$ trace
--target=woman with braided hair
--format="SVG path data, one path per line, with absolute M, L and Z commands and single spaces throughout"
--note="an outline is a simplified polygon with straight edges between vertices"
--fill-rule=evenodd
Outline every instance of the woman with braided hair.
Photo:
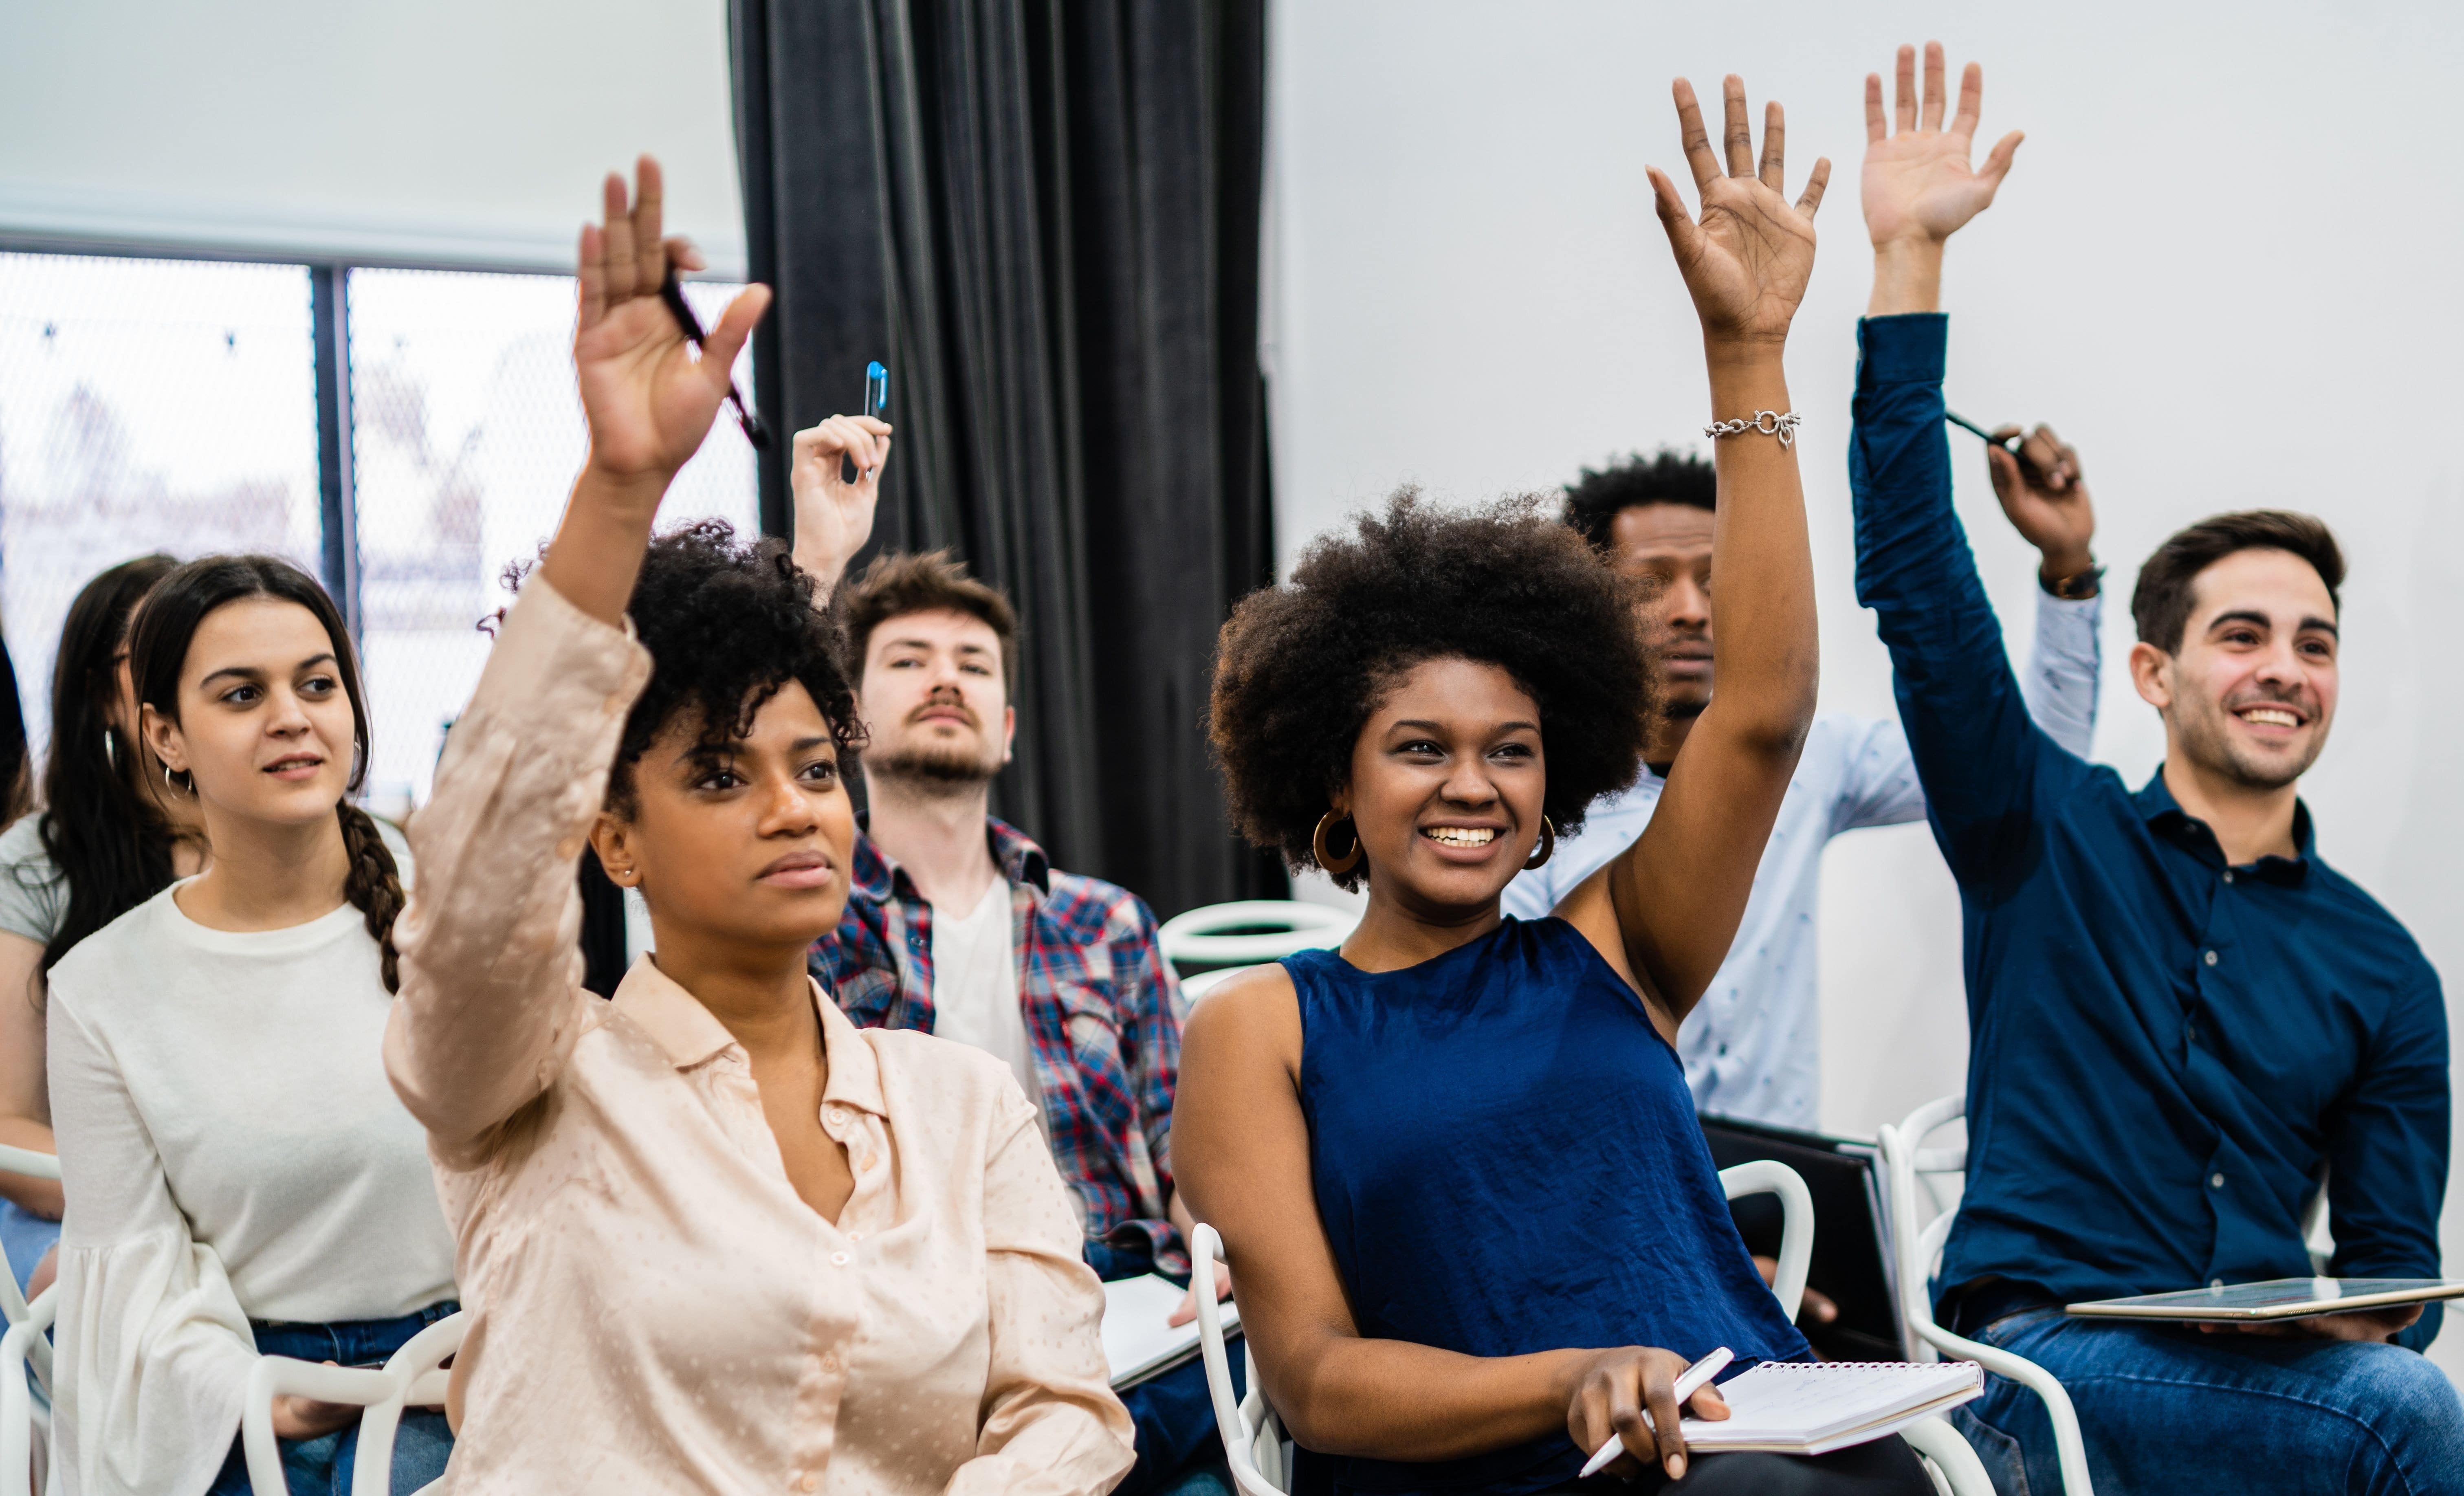
M 215 854 L 204 873 L 179 881 L 79 943 L 50 972 L 50 1086 L 67 1210 L 59 1251 L 54 1462 L 63 1492 L 248 1491 L 235 1439 L 249 1368 L 259 1353 L 378 1365 L 414 1332 L 455 1309 L 453 1242 L 435 1196 L 422 1131 L 391 1093 L 382 1045 L 399 978 L 391 930 L 405 900 L 399 860 L 381 825 L 348 800 L 367 761 L 368 719 L 346 626 L 317 581 L 274 557 L 225 555 L 184 564 L 150 592 L 130 634 L 130 665 L 143 739 L 172 793 L 192 803 Z M 274 1416 L 293 1493 L 347 1488 L 360 1410 L 283 1397 Z M 393 1465 L 395 1489 L 413 1489 L 441 1474 L 451 1441 L 440 1414 L 414 1412 L 404 1419 Z

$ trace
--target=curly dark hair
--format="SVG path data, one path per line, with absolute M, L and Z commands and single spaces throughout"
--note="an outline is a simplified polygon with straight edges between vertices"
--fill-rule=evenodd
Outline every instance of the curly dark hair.
M 1717 486 L 1715 467 L 1698 456 L 1662 447 L 1651 459 L 1635 452 L 1599 470 L 1582 469 L 1579 481 L 1565 488 L 1565 518 L 1597 552 L 1608 552 L 1615 517 L 1624 509 L 1639 505 L 1674 504 L 1708 510 L 1716 509 Z
M 1312 832 L 1348 777 L 1355 742 L 1382 697 L 1404 671 L 1428 659 L 1457 657 L 1497 665 L 1532 696 L 1539 709 L 1547 767 L 1543 810 L 1562 836 L 1576 830 L 1594 800 L 1633 783 L 1644 744 L 1651 683 L 1636 610 L 1639 584 L 1601 565 L 1576 534 L 1551 517 L 1543 495 L 1502 499 L 1470 514 L 1435 510 L 1408 486 L 1391 496 L 1382 514 L 1361 516 L 1354 535 L 1330 533 L 1310 544 L 1286 583 L 1248 594 L 1221 629 L 1208 727 L 1236 828 L 1255 845 L 1278 851 L 1295 870 L 1313 865 Z M 1335 881 L 1356 889 L 1360 869 Z
M 843 757 L 861 748 L 865 736 L 839 650 L 841 629 L 836 616 L 814 607 L 814 580 L 792 563 L 788 543 L 774 537 L 744 543 L 727 522 L 710 518 L 657 537 L 649 543 L 627 611 L 653 664 L 650 680 L 627 717 L 606 790 L 607 806 L 627 815 L 635 808 L 633 768 L 653 742 L 680 715 L 691 714 L 699 725 L 701 745 L 719 750 L 749 733 L 758 709 L 789 681 L 801 683 L 830 726 L 833 742 Z

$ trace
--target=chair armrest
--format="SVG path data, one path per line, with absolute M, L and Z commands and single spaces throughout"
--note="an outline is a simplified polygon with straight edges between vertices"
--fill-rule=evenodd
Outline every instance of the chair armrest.
M 241 1439 L 247 1470 L 256 1496 L 287 1496 L 287 1489 L 272 1418 L 275 1397 L 289 1396 L 365 1407 L 394 1397 L 396 1380 L 382 1370 L 335 1366 L 277 1356 L 261 1356 L 251 1370 L 244 1396 Z
M 1994 1496 L 1995 1488 L 1979 1457 L 1952 1424 L 1937 1414 L 1900 1429 L 1900 1438 L 1940 1469 L 1953 1496 Z
M 1778 1194 L 1783 1211 L 1782 1239 L 1772 1288 L 1785 1315 L 1793 1323 L 1800 1308 L 1809 1269 L 1815 1229 L 1814 1211 L 1810 1191 L 1794 1169 L 1775 1160 L 1764 1159 L 1739 1164 L 1719 1173 L 1727 1199 L 1765 1192 Z
M 1201 1292 L 1196 1295 L 1201 1352 L 1218 1428 L 1236 1487 L 1243 1496 L 1283 1496 L 1281 1491 L 1257 1465 L 1254 1444 L 1258 1434 L 1234 1397 L 1220 1310 L 1211 1294 Z M 1193 1264 L 1193 1283 L 1209 1284 L 1221 1250 L 1221 1237 L 1211 1225 L 1199 1221 L 1189 1239 Z M 1252 1397 L 1260 1393 L 1253 1357 L 1250 1362 Z
M 28 1304 L 26 1318 L 11 1325 L 0 1338 L 0 1496 L 31 1496 L 33 1407 L 28 1373 L 29 1356 L 46 1344 L 43 1333 L 53 1326 L 58 1307 L 57 1285 L 51 1286 Z

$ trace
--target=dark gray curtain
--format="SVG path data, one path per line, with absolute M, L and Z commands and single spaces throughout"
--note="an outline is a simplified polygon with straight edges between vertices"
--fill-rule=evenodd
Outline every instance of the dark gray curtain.
M 1264 87 L 1264 0 L 1066 4 L 1051 0 L 731 0 L 733 53 L 751 273 L 780 296 L 754 350 L 759 405 L 788 430 L 856 407 L 868 360 L 889 363 L 897 447 L 886 476 L 875 548 L 950 548 L 1013 595 L 1021 612 L 1018 760 L 997 789 L 997 808 L 1044 844 L 1059 866 L 1110 878 L 1144 894 L 1161 914 L 1225 898 L 1280 894 L 1281 870 L 1237 847 L 1227 830 L 1201 728 L 1214 635 L 1234 599 L 1271 577 L 1268 481 L 1256 337 Z M 765 526 L 783 534 L 789 522 L 784 445 L 762 468 Z

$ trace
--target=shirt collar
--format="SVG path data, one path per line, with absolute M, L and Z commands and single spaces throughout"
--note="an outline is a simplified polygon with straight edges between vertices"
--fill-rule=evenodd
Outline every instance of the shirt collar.
M 1043 848 L 1025 835 L 996 817 L 986 817 L 988 849 L 1003 876 L 1012 886 L 1032 885 L 1040 898 L 1049 895 L 1049 862 Z M 858 816 L 859 829 L 850 882 L 852 892 L 877 904 L 895 896 L 912 901 L 921 899 L 904 870 L 877 847 L 865 828 L 869 826 L 869 814 Z
M 681 1071 L 702 1064 L 736 1045 L 732 1033 L 695 998 L 660 969 L 648 954 L 636 961 L 620 983 L 613 1001 L 613 1010 L 646 1033 Z M 886 1115 L 877 1058 L 856 1026 L 807 979 L 820 1024 L 828 1072 L 823 1100 Z
M 2162 764 L 2132 798 L 2144 821 L 2154 830 L 2222 867 L 2225 857 L 2211 828 L 2183 809 L 2165 782 Z M 2313 822 L 2305 803 L 2297 799 L 2293 824 L 2296 856 L 2288 858 L 2269 853 L 2250 865 L 2251 870 L 2274 882 L 2299 883 L 2306 877 L 2314 841 Z

